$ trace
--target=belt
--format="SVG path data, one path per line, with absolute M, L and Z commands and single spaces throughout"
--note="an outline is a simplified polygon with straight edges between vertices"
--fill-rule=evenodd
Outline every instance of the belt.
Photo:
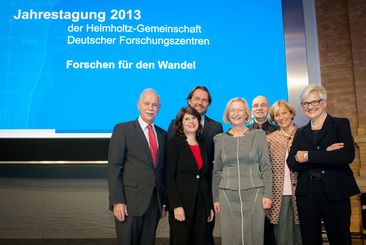
M 315 176 L 309 175 L 309 180 L 314 181 L 321 181 L 322 180 L 321 177 L 317 177 Z

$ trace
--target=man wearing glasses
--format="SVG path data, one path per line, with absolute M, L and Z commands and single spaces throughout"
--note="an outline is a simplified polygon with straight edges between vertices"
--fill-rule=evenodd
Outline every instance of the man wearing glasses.
M 272 124 L 268 121 L 268 117 L 269 109 L 270 106 L 266 97 L 260 95 L 260 96 L 255 97 L 252 102 L 252 112 L 254 119 L 254 120 L 253 124 L 249 126 L 249 130 L 256 129 L 261 129 L 265 131 L 267 135 L 279 129 L 280 128 L 276 125 Z

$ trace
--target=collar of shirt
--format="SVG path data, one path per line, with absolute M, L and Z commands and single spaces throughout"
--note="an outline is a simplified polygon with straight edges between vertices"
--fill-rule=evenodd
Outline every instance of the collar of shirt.
M 147 139 L 148 143 L 149 141 L 148 130 L 147 126 L 150 125 L 144 121 L 141 117 L 142 116 L 139 116 L 138 121 L 142 129 L 146 139 Z M 157 137 L 157 136 L 154 124 L 153 122 L 151 125 L 154 131 L 155 135 L 156 139 Z M 158 140 L 157 141 L 158 143 Z
M 262 124 L 261 125 L 261 129 L 265 130 L 268 126 L 269 124 L 268 120 L 266 121 Z M 259 129 L 260 128 L 258 123 L 254 122 L 253 125 L 255 129 Z
M 205 117 L 206 119 L 205 115 L 205 114 L 201 116 L 201 122 L 202 128 L 204 126 L 205 122 Z
M 140 115 L 138 118 L 138 121 L 140 125 L 143 130 L 147 129 L 147 127 L 149 124 L 144 121 L 141 117 Z M 155 130 L 154 123 L 151 124 L 155 132 Z

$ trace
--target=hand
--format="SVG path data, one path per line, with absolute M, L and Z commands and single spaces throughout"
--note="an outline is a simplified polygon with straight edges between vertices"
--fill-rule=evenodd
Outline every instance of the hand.
M 326 148 L 326 151 L 331 151 L 340 149 L 344 147 L 344 143 L 335 143 L 331 145 Z
M 183 207 L 176 207 L 178 208 L 174 208 L 174 216 L 176 220 L 181 221 L 185 221 L 185 213 Z
M 127 216 L 128 216 L 127 206 L 123 203 L 118 203 L 120 204 L 114 204 L 113 207 L 113 211 L 115 216 L 119 222 L 121 222 L 125 221 L 126 217 Z
M 210 213 L 210 214 L 207 220 L 207 222 L 209 222 L 213 221 L 214 217 L 214 212 L 211 208 Z
M 161 219 L 165 218 L 167 214 L 167 210 L 166 207 L 163 207 L 161 213 Z
M 296 155 L 295 156 L 296 161 L 300 163 L 304 163 L 308 161 L 308 151 L 297 151 Z
M 220 206 L 219 202 L 214 202 L 213 207 L 214 205 L 214 210 L 216 214 L 219 213 L 220 213 L 221 209 L 220 211 Z
M 262 199 L 263 209 L 270 209 L 272 204 L 272 200 L 268 198 L 263 197 Z

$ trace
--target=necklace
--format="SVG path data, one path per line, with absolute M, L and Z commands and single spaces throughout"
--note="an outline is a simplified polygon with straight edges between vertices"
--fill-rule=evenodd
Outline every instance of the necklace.
M 291 132 L 292 133 L 294 128 L 293 124 L 291 125 L 287 128 L 286 129 L 286 130 L 282 128 L 280 129 L 283 135 L 289 140 L 292 138 Z
M 327 116 L 326 112 L 323 116 L 322 114 L 317 121 L 310 120 L 311 127 L 313 130 L 317 130 L 322 128 L 324 122 Z
M 198 144 L 197 140 L 193 139 L 193 140 L 187 138 L 187 141 L 189 145 L 197 146 Z
M 243 136 L 247 134 L 246 133 L 249 131 L 249 127 L 248 129 L 247 127 L 245 131 L 243 131 Z
M 236 132 L 235 133 L 233 129 L 232 128 L 229 132 L 235 137 L 245 136 L 246 134 L 249 130 L 250 129 L 246 127 L 244 131 Z
M 311 128 L 314 129 L 320 129 L 322 127 L 322 123 L 316 123 L 312 121 L 311 122 Z
M 281 129 L 282 134 L 284 135 L 287 140 L 290 140 L 292 138 L 291 134 L 288 133 Z

